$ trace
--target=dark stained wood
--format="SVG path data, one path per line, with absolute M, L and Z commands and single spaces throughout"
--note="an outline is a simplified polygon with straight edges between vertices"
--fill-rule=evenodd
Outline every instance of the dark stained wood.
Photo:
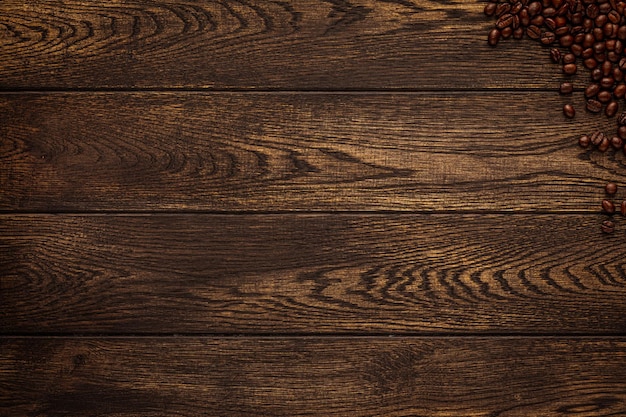
M 614 416 L 626 414 L 626 343 L 625 339 L 479 338 L 278 338 L 274 339 L 242 338 L 168 338 L 87 339 L 0 339 L 0 407 L 10 416 L 160 416 L 164 415 L 191 416 L 205 415 L 374 416 L 440 415 L 461 417 L 578 416 Z
M 391 0 L 323 0 L 187 1 L 140 1 L 41 0 L 37 1 L 3 0 L 0 6 L 0 88 L 118 88 L 357 89 L 389 89 L 554 88 L 562 77 L 560 68 L 550 62 L 546 49 L 531 40 L 502 42 L 495 51 L 487 45 L 486 37 L 495 20 L 482 15 L 483 1 Z
M 564 99 L 555 93 L 515 93 L 418 94 L 194 94 L 190 93 L 12 94 L 0 96 L 0 209 L 36 211 L 177 210 L 242 211 L 338 210 L 579 211 L 598 212 L 605 182 L 612 180 L 622 186 L 618 199 L 626 196 L 623 153 L 587 153 L 576 146 L 578 135 L 602 128 L 609 134 L 615 130 L 615 121 L 581 112 L 575 121 L 566 120 L 561 111 L 563 102 L 583 103 L 582 95 Z
M 626 333 L 626 288 L 624 232 L 626 221 L 617 218 L 618 233 L 608 237 L 599 231 L 600 215 L 305 215 L 195 215 L 90 215 L 28 215 L 0 217 L 0 331 L 4 333 L 246 333 L 390 333 L 445 332 L 558 334 L 563 333 Z

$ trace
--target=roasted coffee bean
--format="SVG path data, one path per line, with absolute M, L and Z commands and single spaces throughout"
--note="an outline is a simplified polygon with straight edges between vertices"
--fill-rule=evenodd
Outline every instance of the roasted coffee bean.
M 615 208 L 614 203 L 609 200 L 606 200 L 606 199 L 602 201 L 602 207 L 605 212 L 609 214 L 613 214 L 615 212 Z
M 567 34 L 562 36 L 561 36 L 559 40 L 559 43 L 562 47 L 567 48 L 574 44 L 574 37 L 571 35 Z M 555 35 L 559 35 L 558 30 L 557 28 Z
M 512 27 L 508 26 L 501 30 L 501 35 L 503 39 L 507 39 L 512 36 L 513 31 Z
M 624 141 L 620 138 L 617 136 L 615 136 L 611 138 L 611 146 L 616 150 L 618 150 L 622 148 L 624 144 Z
M 518 14 L 520 12 L 524 6 L 521 1 L 514 2 L 511 8 L 510 13 L 514 15 Z
M 586 88 L 584 93 L 585 97 L 590 98 L 594 97 L 597 95 L 600 90 L 600 85 L 598 84 L 592 83 L 594 84 L 589 84 Z
M 604 42 L 596 42 L 595 44 L 594 42 L 593 49 L 595 54 L 600 54 L 606 51 L 606 47 Z
M 618 124 L 621 126 L 622 126 L 626 125 L 626 111 L 620 114 L 617 120 Z
M 496 9 L 496 15 L 499 17 L 510 12 L 511 8 L 511 5 L 508 3 L 498 3 Z
M 557 28 L 557 24 L 555 20 L 551 18 L 547 18 L 544 20 L 544 24 L 550 31 L 554 31 Z
M 534 1 L 528 4 L 528 12 L 531 17 L 533 17 L 537 15 L 541 12 L 543 8 L 540 2 L 536 1 Z
M 622 216 L 626 216 L 626 201 L 622 201 L 622 202 L 620 206 L 620 211 Z
M 519 27 L 513 31 L 513 38 L 516 39 L 522 39 L 524 34 L 524 29 L 521 27 Z
M 541 32 L 540 28 L 534 25 L 530 25 L 526 30 L 526 33 L 529 38 L 532 39 L 536 40 L 540 38 L 541 34 Z
M 615 88 L 613 92 L 614 96 L 618 99 L 624 98 L 624 97 L 626 94 L 626 84 L 618 84 Z
M 619 24 L 621 19 L 620 13 L 615 10 L 612 10 L 608 12 L 607 16 L 609 21 L 614 24 Z
M 587 58 L 589 59 L 585 59 L 583 63 L 586 68 L 591 70 L 596 68 L 598 63 L 597 63 L 596 59 L 592 58 Z
M 527 8 L 523 8 L 518 15 L 520 20 L 520 25 L 523 26 L 528 26 L 530 23 L 530 18 L 529 13 Z
M 604 89 L 610 89 L 614 84 L 614 79 L 611 77 L 603 77 L 600 81 L 600 86 Z
M 570 118 L 574 118 L 575 116 L 575 111 L 574 107 L 570 104 L 565 104 L 563 108 L 563 112 L 566 117 Z
M 601 227 L 602 232 L 609 234 L 614 232 L 615 226 L 614 222 L 613 222 L 609 220 L 606 220 L 602 222 Z
M 596 68 L 591 71 L 591 79 L 595 81 L 599 81 L 602 77 L 602 71 L 598 68 Z
M 596 131 L 591 135 L 590 140 L 593 145 L 596 146 L 600 145 L 600 144 L 605 137 L 604 133 L 603 133 L 600 131 Z
M 587 148 L 590 144 L 590 137 L 587 135 L 582 135 L 579 139 L 578 144 L 583 148 Z
M 563 66 L 563 72 L 568 75 L 572 75 L 576 74 L 577 70 L 577 68 L 576 64 L 572 64 L 574 63 L 570 64 L 567 64 Z
M 500 39 L 501 35 L 501 34 L 500 30 L 493 28 L 489 33 L 488 38 L 488 42 L 490 46 L 496 46 Z
M 549 45 L 553 43 L 556 39 L 556 35 L 552 32 L 550 31 L 546 31 L 542 33 L 541 34 L 540 39 L 541 43 L 545 45 Z
M 593 58 L 594 54 L 593 48 L 587 48 L 582 51 L 581 56 L 584 60 L 585 59 Z
M 495 3 L 487 3 L 485 6 L 485 14 L 488 16 L 493 16 L 495 13 L 496 15 L 496 8 L 499 6 Z
M 551 48 L 550 50 L 550 54 L 551 60 L 555 63 L 559 63 L 561 60 L 561 51 L 557 48 Z
M 625 41 L 626 39 L 626 25 L 624 25 L 619 27 L 617 35 L 618 39 Z
M 608 117 L 613 117 L 617 113 L 619 105 L 618 104 L 616 101 L 610 101 L 612 102 L 608 103 L 605 109 L 605 115 Z
M 563 26 L 561 27 L 557 27 L 554 31 L 558 38 L 559 37 L 571 36 L 571 44 L 569 41 L 560 39 L 561 46 L 568 47 L 569 47 L 574 44 L 575 39 L 573 35 L 570 35 L 570 28 L 567 26 Z M 563 43 L 569 43 L 569 44 L 570 45 L 566 45 Z
M 571 53 L 570 53 L 563 55 L 562 59 L 564 64 L 570 64 L 575 63 L 576 59 L 575 55 Z
M 581 45 L 575 44 L 570 47 L 571 53 L 578 57 L 582 55 L 583 49 Z
M 618 188 L 616 184 L 611 182 L 605 185 L 605 191 L 608 195 L 612 195 L 616 194 Z
M 609 103 L 612 99 L 612 93 L 609 91 L 600 91 L 597 96 L 597 100 L 604 104 L 605 104 Z
M 573 83 L 569 82 L 564 82 L 560 85 L 560 89 L 559 90 L 561 94 L 571 94 L 573 91 Z
M 602 109 L 602 103 L 594 99 L 588 99 L 586 105 L 587 110 L 588 110 L 593 113 L 598 113 L 603 110 Z
M 615 81 L 618 82 L 623 80 L 624 75 L 619 68 L 613 68 L 612 75 Z
M 543 26 L 545 19 L 542 15 L 538 15 L 538 16 L 533 17 L 530 22 L 531 24 L 539 27 Z
M 610 145 L 610 140 L 605 136 L 597 147 L 597 148 L 599 151 L 604 153 L 605 152 L 609 149 Z
M 601 66 L 601 69 L 604 77 L 608 77 L 611 74 L 613 67 L 612 63 L 608 62 L 604 62 Z
M 620 138 L 624 140 L 626 140 L 626 126 L 621 126 L 617 129 L 617 133 Z
M 501 30 L 513 24 L 513 15 L 508 13 L 501 16 L 496 23 L 496 28 Z
M 620 60 L 618 64 L 618 65 L 621 71 L 626 71 L 626 57 L 621 59 Z
M 588 5 L 586 10 L 586 14 L 589 18 L 594 19 L 599 15 L 599 7 L 595 4 L 593 3 Z

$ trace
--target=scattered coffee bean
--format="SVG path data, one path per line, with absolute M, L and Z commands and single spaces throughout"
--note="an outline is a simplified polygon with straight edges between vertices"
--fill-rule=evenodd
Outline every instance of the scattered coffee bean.
M 615 211 L 615 207 L 613 203 L 609 200 L 606 200 L 606 199 L 602 201 L 602 207 L 604 211 L 608 214 L 613 214 Z
M 577 68 L 576 64 L 565 64 L 563 67 L 563 72 L 567 75 L 572 75 L 576 74 L 577 70 Z
M 606 220 L 602 222 L 601 227 L 602 232 L 609 234 L 614 232 L 615 226 L 614 222 L 613 222 L 609 220 Z
M 603 133 L 600 131 L 595 131 L 591 136 L 590 140 L 593 145 L 596 146 L 600 145 L 600 144 L 603 140 L 605 137 L 604 133 Z
M 605 115 L 610 118 L 611 117 L 615 116 L 618 110 L 619 106 L 617 102 L 615 101 L 610 101 L 612 102 L 608 103 L 605 109 Z
M 620 206 L 620 212 L 622 216 L 626 216 L 626 201 L 622 201 L 622 202 Z
M 618 188 L 616 184 L 611 182 L 612 183 L 607 183 L 605 186 L 605 192 L 609 195 L 613 195 L 617 192 L 617 188 Z
M 560 89 L 559 90 L 561 94 L 571 94 L 573 91 L 573 83 L 569 82 L 564 82 L 560 85 Z
M 551 48 L 550 51 L 550 56 L 553 62 L 555 63 L 559 63 L 561 60 L 561 53 L 559 49 L 557 48 Z
M 602 111 L 602 104 L 600 101 L 593 99 L 588 99 L 587 102 L 586 106 L 587 110 L 588 110 L 593 113 L 598 113 Z
M 496 29 L 492 29 L 489 34 L 488 37 L 488 41 L 489 45 L 494 46 L 496 46 L 500 39 L 501 35 L 501 34 L 500 30 Z
M 609 149 L 610 145 L 610 141 L 608 137 L 604 136 L 604 137 L 601 142 L 598 146 L 597 148 L 599 151 L 604 153 L 605 152 Z
M 566 117 L 570 118 L 574 118 L 575 116 L 575 111 L 574 107 L 570 104 L 565 104 L 563 108 L 563 112 Z
M 614 149 L 618 150 L 622 148 L 623 146 L 623 141 L 620 137 L 616 136 L 615 136 L 611 138 L 611 145 Z
M 582 135 L 579 139 L 578 144 L 583 148 L 587 148 L 590 144 L 590 137 L 587 135 Z

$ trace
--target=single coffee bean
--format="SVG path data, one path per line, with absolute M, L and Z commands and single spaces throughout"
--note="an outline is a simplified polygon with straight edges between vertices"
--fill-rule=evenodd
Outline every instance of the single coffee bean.
M 606 47 L 604 42 L 599 41 L 599 42 L 594 43 L 593 48 L 593 49 L 596 54 L 600 54 L 605 52 L 606 51 Z
M 519 27 L 513 31 L 513 38 L 516 39 L 522 39 L 524 34 L 524 29 L 521 27 Z
M 550 31 L 546 31 L 541 34 L 540 39 L 541 43 L 545 45 L 549 45 L 553 43 L 556 39 L 556 35 L 552 32 Z M 573 65 L 575 64 L 570 64 Z
M 533 17 L 537 15 L 541 12 L 543 8 L 540 2 L 538 1 L 532 1 L 528 6 L 528 12 L 531 17 Z
M 486 4 L 484 10 L 484 14 L 488 16 L 492 16 L 495 14 L 497 6 L 497 5 L 498 4 L 489 2 L 489 3 Z
M 601 67 L 602 72 L 604 77 L 608 77 L 611 74 L 613 66 L 612 63 L 608 62 L 604 62 Z
M 501 34 L 503 39 L 507 39 L 512 36 L 513 30 L 511 26 L 508 26 L 503 29 L 502 28 Z
M 611 182 L 605 185 L 605 191 L 608 195 L 612 195 L 616 194 L 618 188 L 616 184 Z
M 619 68 L 615 67 L 614 67 L 612 72 L 612 76 L 615 81 L 615 82 L 619 82 L 623 80 L 624 75 Z
M 535 40 L 539 39 L 541 36 L 541 31 L 539 27 L 534 25 L 530 25 L 526 30 L 526 33 L 529 38 Z
M 593 133 L 590 138 L 591 142 L 594 146 L 596 146 L 600 145 L 600 144 L 605 137 L 604 133 L 601 132 L 601 131 L 597 131 Z
M 530 23 L 530 16 L 527 8 L 523 8 L 518 14 L 520 22 L 520 25 L 525 27 L 529 25 Z
M 609 234 L 614 232 L 615 226 L 614 222 L 610 221 L 611 220 L 607 220 L 602 222 L 601 227 L 602 232 Z
M 561 51 L 557 48 L 551 48 L 550 51 L 550 55 L 552 62 L 557 63 L 559 63 L 561 60 Z
M 507 13 L 511 10 L 511 5 L 508 3 L 498 3 L 496 9 L 496 16 L 500 17 L 501 16 Z
M 594 54 L 593 48 L 587 48 L 582 51 L 581 56 L 584 60 L 585 59 L 593 58 Z
M 598 150 L 603 153 L 607 151 L 609 149 L 610 145 L 610 140 L 605 136 L 602 140 L 602 141 L 597 147 Z
M 621 18 L 620 13 L 615 10 L 610 10 L 607 15 L 608 19 L 611 23 L 616 24 L 620 23 Z
M 620 206 L 620 211 L 622 216 L 626 216 L 626 201 L 622 201 L 622 202 Z
M 583 48 L 591 48 L 595 42 L 595 40 L 594 36 L 590 33 L 586 33 L 582 44 Z
M 589 84 L 586 88 L 584 93 L 587 98 L 595 97 L 598 93 L 600 90 L 600 85 L 598 84 L 592 83 L 594 84 Z
M 621 126 L 622 126 L 626 125 L 626 111 L 620 114 L 617 120 L 618 124 Z
M 559 42 L 560 45 L 565 48 L 568 48 L 573 45 L 574 41 L 574 37 L 572 35 L 566 34 L 568 29 L 568 28 L 564 26 L 564 27 L 555 30 L 555 34 L 560 36 L 559 29 L 565 29 L 565 33 L 564 35 L 560 37 Z
M 518 2 L 513 3 L 511 8 L 510 13 L 514 15 L 518 14 L 522 9 L 524 6 L 522 2 L 520 1 L 516 1 Z
M 542 13 L 544 17 L 554 17 L 557 13 L 556 14 L 556 9 L 552 7 L 546 7 L 548 8 L 544 8 L 543 13 Z
M 579 139 L 578 144 L 583 148 L 587 148 L 590 144 L 590 137 L 587 135 L 582 135 Z
M 602 207 L 605 212 L 609 214 L 613 214 L 615 211 L 615 207 L 613 203 L 609 200 L 606 200 L 606 199 L 602 201 Z
M 617 133 L 620 138 L 624 140 L 626 140 L 626 126 L 621 126 L 617 129 Z
M 617 136 L 615 136 L 611 138 L 611 145 L 614 149 L 618 150 L 622 148 L 624 143 L 622 139 Z
M 597 100 L 604 104 L 605 104 L 609 103 L 612 99 L 612 93 L 608 91 L 600 91 L 597 96 Z
M 603 110 L 602 109 L 602 103 L 597 100 L 593 99 L 588 99 L 586 105 L 587 110 L 588 110 L 593 113 L 598 113 Z
M 624 98 L 624 97 L 626 94 L 626 84 L 618 84 L 615 88 L 613 92 L 614 96 L 618 99 Z
M 599 81 L 602 77 L 602 71 L 598 68 L 596 68 L 591 71 L 591 76 L 592 80 L 597 81 Z
M 501 30 L 513 24 L 513 15 L 509 13 L 503 15 L 497 20 L 496 24 L 496 28 Z
M 556 27 L 557 29 L 557 24 L 555 20 L 551 18 L 546 18 L 544 21 L 544 25 L 551 31 L 555 31 Z
M 608 89 L 612 88 L 615 82 L 615 80 L 611 77 L 603 77 L 600 82 L 601 87 L 604 89 Z
M 488 44 L 491 46 L 496 46 L 500 39 L 501 35 L 501 34 L 500 30 L 494 28 L 489 32 L 488 39 Z
M 594 58 L 587 58 L 589 59 L 585 59 L 583 63 L 584 65 L 587 69 L 592 70 L 596 68 L 598 63 L 596 59 Z M 574 65 L 576 64 L 571 64 Z
M 618 110 L 619 106 L 617 102 L 615 101 L 610 101 L 612 102 L 608 103 L 605 109 L 605 115 L 610 118 L 611 117 L 615 116 Z
M 583 47 L 582 46 L 578 44 L 575 44 L 570 47 L 570 51 L 577 57 L 581 56 L 583 51 Z
M 595 4 L 593 3 L 588 5 L 586 10 L 586 14 L 589 18 L 594 19 L 599 15 L 599 7 Z
M 577 68 L 576 64 L 567 64 L 563 66 L 563 72 L 567 75 L 572 75 L 576 74 L 577 70 Z
M 559 90 L 561 94 L 571 94 L 573 91 L 573 83 L 569 82 L 564 82 L 560 85 L 560 89 Z
M 539 27 L 543 26 L 545 19 L 542 15 L 538 15 L 534 17 L 533 17 L 530 22 L 531 24 Z
M 570 104 L 565 104 L 563 108 L 563 112 L 566 117 L 570 118 L 574 118 L 575 116 L 575 111 L 574 107 Z
M 623 71 L 626 71 L 626 57 L 622 58 L 621 58 L 618 64 L 619 68 Z
M 624 25 L 619 27 L 617 36 L 619 40 L 626 41 L 626 25 Z
M 569 53 L 564 55 L 563 56 L 563 63 L 566 64 L 570 64 L 575 63 L 576 59 L 575 55 L 571 53 Z

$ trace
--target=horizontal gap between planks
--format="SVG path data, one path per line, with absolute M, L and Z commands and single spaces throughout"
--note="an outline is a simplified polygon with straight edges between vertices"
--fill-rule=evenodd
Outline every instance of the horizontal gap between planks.
M 267 339 L 312 339 L 316 338 L 335 339 L 349 338 L 362 339 L 387 338 L 391 339 L 396 338 L 433 339 L 437 338 L 456 339 L 482 338 L 505 339 L 512 339 L 535 338 L 542 339 L 583 338 L 601 338 L 618 339 L 626 337 L 626 333 L 622 332 L 616 333 L 609 333 L 569 332 L 561 333 L 495 332 L 491 333 L 469 332 L 460 333 L 442 332 L 407 333 L 383 333 L 379 332 L 365 333 L 342 332 L 306 333 L 295 332 L 291 333 L 160 333 L 70 333 L 55 332 L 51 333 L 0 333 L 0 339 L 37 338 L 114 338 L 118 339 L 135 338 L 213 338 L 236 339 L 248 338 Z
M 573 216 L 586 215 L 590 216 L 609 215 L 600 211 L 589 211 L 581 210 L 571 211 L 525 210 L 428 210 L 405 211 L 401 210 L 323 210 L 317 211 L 313 210 L 301 211 L 294 210 L 274 211 L 262 211 L 248 210 L 244 211 L 188 210 L 166 210 L 160 211 L 116 210 L 79 211 L 62 210 L 58 211 L 0 211 L 0 217 L 6 216 L 29 215 L 57 215 L 80 216 L 141 216 L 208 215 L 225 216 L 223 215 L 240 216 L 255 215 L 259 216 L 310 215 L 326 216 L 331 215 L 344 215 L 348 216 L 355 215 L 383 216 L 390 215 L 510 215 L 544 215 Z M 620 216 L 617 212 L 612 216 Z
M 544 93 L 548 92 L 558 94 L 558 84 L 553 88 L 480 88 L 456 89 L 439 88 L 405 89 L 347 89 L 336 90 L 332 89 L 303 89 L 297 90 L 275 89 L 224 89 L 202 88 L 130 88 L 87 88 L 59 89 L 55 88 L 39 89 L 0 89 L 0 95 L 19 94 L 76 93 L 98 93 L 102 92 L 119 93 L 162 93 L 233 94 L 339 94 L 351 95 L 364 94 L 370 95 L 375 94 L 419 94 L 438 93 L 455 94 L 478 93 L 498 93 L 517 92 Z M 574 92 L 582 92 L 585 88 L 575 88 Z

